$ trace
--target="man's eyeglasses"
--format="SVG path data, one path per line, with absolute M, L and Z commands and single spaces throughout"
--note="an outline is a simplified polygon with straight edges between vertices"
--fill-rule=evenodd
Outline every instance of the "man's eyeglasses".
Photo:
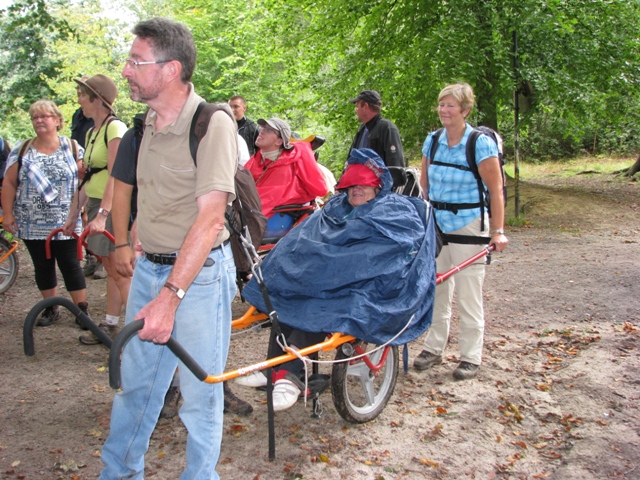
M 51 114 L 42 114 L 40 115 L 35 115 L 31 117 L 31 121 L 33 122 L 41 120 L 45 120 L 49 118 L 53 118 L 55 116 Z
M 146 65 L 158 64 L 162 64 L 170 62 L 171 60 L 149 61 L 139 61 L 132 59 L 128 59 L 125 61 L 125 65 L 132 68 L 135 68 Z

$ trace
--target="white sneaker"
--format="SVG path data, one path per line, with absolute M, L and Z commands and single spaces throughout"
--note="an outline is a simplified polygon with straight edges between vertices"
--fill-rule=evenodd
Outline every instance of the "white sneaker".
M 273 405 L 274 411 L 280 411 L 288 409 L 296 403 L 302 391 L 291 381 L 286 379 L 282 379 L 275 382 L 273 392 Z
M 235 379 L 235 383 L 241 386 L 256 388 L 263 387 L 267 385 L 267 378 L 262 371 L 258 371 L 244 376 L 238 377 Z

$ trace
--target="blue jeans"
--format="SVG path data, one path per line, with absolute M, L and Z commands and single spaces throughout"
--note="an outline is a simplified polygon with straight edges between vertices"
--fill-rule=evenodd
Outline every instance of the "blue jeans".
M 102 460 L 105 465 L 100 475 L 100 480 L 144 479 L 144 456 L 148 449 L 150 437 L 155 427 L 176 367 L 180 367 L 181 391 L 184 401 L 179 414 L 188 432 L 186 452 L 187 466 L 180 480 L 203 480 L 220 479 L 215 469 L 219 456 L 223 430 L 223 383 L 209 384 L 200 381 L 183 365 L 167 347 L 142 340 L 135 334 L 123 350 L 121 367 L 122 391 L 116 393 L 113 404 L 109 436 L 102 450 Z M 230 246 L 228 245 L 209 254 L 215 262 L 213 266 L 203 268 L 189 288 L 177 311 L 172 335 L 209 374 L 222 374 L 226 362 L 230 339 L 231 321 L 231 303 L 236 293 L 235 268 Z M 158 295 L 173 267 L 155 264 L 143 257 L 137 260 L 131 285 L 125 321 L 130 322 L 143 307 Z

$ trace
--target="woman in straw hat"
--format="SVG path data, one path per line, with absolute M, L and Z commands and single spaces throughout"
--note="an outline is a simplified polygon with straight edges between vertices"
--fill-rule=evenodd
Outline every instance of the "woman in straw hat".
M 118 332 L 119 317 L 122 306 L 126 302 L 130 279 L 120 276 L 115 269 L 111 257 L 113 253 L 113 244 L 102 234 L 105 229 L 113 233 L 110 214 L 113 192 L 113 179 L 110 174 L 121 139 L 127 129 L 126 125 L 115 117 L 113 104 L 117 96 L 116 84 L 107 76 L 99 74 L 88 78 L 75 79 L 77 86 L 78 102 L 85 116 L 94 121 L 94 128 L 88 131 L 86 137 L 84 163 L 87 168 L 84 178 L 75 196 L 68 220 L 64 228 L 71 230 L 74 216 L 84 204 L 87 215 L 88 226 L 91 232 L 88 241 L 89 249 L 95 254 L 101 256 L 104 267 L 107 272 L 107 303 L 105 320 L 99 323 L 99 327 L 113 338 Z M 80 337 L 81 342 L 88 345 L 100 343 L 98 338 L 90 332 Z

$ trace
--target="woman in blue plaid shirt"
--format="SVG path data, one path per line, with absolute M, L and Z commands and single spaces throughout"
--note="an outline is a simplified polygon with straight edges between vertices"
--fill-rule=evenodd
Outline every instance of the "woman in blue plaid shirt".
M 437 139 L 438 144 L 433 159 L 429 159 L 435 131 L 426 138 L 423 149 L 421 185 L 436 209 L 436 221 L 447 242 L 437 259 L 437 273 L 445 272 L 478 252 L 482 244 L 493 244 L 498 252 L 503 250 L 509 242 L 504 233 L 504 204 L 501 166 L 498 157 L 498 148 L 495 142 L 486 135 L 479 135 L 475 148 L 478 172 L 491 197 L 490 209 L 491 219 L 479 205 L 480 194 L 475 176 L 468 166 L 466 154 L 466 144 L 473 127 L 465 122 L 475 103 L 473 89 L 466 82 L 446 86 L 439 94 L 437 111 L 444 129 Z M 459 312 L 459 332 L 460 362 L 452 375 L 457 380 L 475 378 L 482 359 L 484 316 L 482 298 L 482 288 L 484 277 L 484 262 L 480 261 L 438 285 L 436 292 L 433 320 L 425 341 L 424 349 L 414 361 L 414 367 L 418 370 L 424 370 L 441 363 L 444 350 L 448 342 L 453 294 L 457 290 L 457 304 Z

